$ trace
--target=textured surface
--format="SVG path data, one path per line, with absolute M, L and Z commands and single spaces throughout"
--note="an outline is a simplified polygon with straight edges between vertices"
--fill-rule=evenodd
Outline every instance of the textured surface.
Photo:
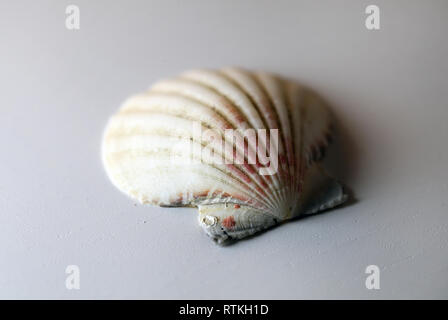
M 69 32 L 65 27 L 65 6 L 73 1 L 2 1 L 0 5 L 0 48 L 2 100 L 0 117 L 0 298 L 448 298 L 448 218 L 447 214 L 448 170 L 447 45 L 444 34 L 448 27 L 446 1 L 374 1 L 381 8 L 381 31 L 368 31 L 364 25 L 366 1 L 187 1 L 136 2 L 76 1 L 81 10 L 81 30 Z M 216 67 L 232 64 L 278 72 L 307 84 L 330 101 L 340 124 L 340 139 L 329 151 L 328 168 L 356 191 L 357 203 L 330 212 L 283 225 L 252 239 L 225 248 L 217 247 L 198 229 L 195 209 L 153 208 L 137 205 L 117 191 L 109 182 L 101 166 L 100 151 L 101 135 L 108 117 L 127 96 L 144 90 L 156 80 L 197 66 Z M 365 267 L 372 263 L 381 268 L 381 290 L 370 291 L 365 288 Z M 65 289 L 65 267 L 72 264 L 79 265 L 81 272 L 81 290 Z
M 269 73 L 232 67 L 230 68 L 187 71 L 172 79 L 162 80 L 151 86 L 150 90 L 127 99 L 109 121 L 103 135 L 102 158 L 105 170 L 112 183 L 125 194 L 142 204 L 166 207 L 198 207 L 202 217 L 198 219 L 205 232 L 220 243 L 228 239 L 240 239 L 304 213 L 303 206 L 309 206 L 309 197 L 323 189 L 328 190 L 326 175 L 315 169 L 326 150 L 332 137 L 332 122 L 330 112 L 322 98 L 299 84 Z M 319 203 L 316 212 L 323 206 L 329 209 L 347 198 L 340 188 L 334 188 L 336 194 L 329 193 L 327 199 Z

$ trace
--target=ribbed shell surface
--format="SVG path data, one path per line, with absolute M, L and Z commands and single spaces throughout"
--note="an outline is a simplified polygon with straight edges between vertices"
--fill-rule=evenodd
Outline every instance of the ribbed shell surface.
M 265 72 L 253 72 L 238 68 L 226 68 L 218 70 L 193 70 L 155 84 L 146 92 L 130 97 L 110 120 L 104 133 L 102 149 L 103 162 L 108 175 L 115 186 L 128 195 L 144 203 L 163 206 L 194 206 L 215 203 L 224 203 L 249 206 L 258 211 L 286 220 L 298 214 L 306 170 L 320 157 L 330 138 L 331 121 L 329 113 L 322 100 L 312 92 L 296 83 Z M 199 124 L 202 129 L 212 129 L 220 138 L 208 142 L 209 147 L 217 143 L 225 147 L 213 149 L 218 151 L 204 155 L 201 150 L 205 145 L 204 141 L 195 139 L 194 124 Z M 277 170 L 271 174 L 260 174 L 260 169 L 267 166 L 259 161 L 262 157 L 259 148 L 267 150 L 267 156 L 278 160 Z M 257 133 L 266 131 L 266 140 L 257 139 L 255 143 L 244 139 L 243 133 L 252 128 Z M 192 161 L 172 161 L 179 149 L 185 150 Z M 271 129 L 278 129 L 278 143 L 271 141 Z M 256 163 L 248 161 L 250 150 L 256 155 Z M 212 161 L 214 157 L 225 159 L 228 163 Z M 233 160 L 238 156 L 244 159 L 244 163 L 237 163 Z M 225 133 L 234 130 L 234 138 Z M 189 144 L 187 149 L 178 148 Z

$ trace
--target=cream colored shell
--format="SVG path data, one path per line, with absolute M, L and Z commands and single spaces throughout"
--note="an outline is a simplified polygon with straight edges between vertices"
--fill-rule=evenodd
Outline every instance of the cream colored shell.
M 143 203 L 161 206 L 199 206 L 199 222 L 209 236 L 221 243 L 231 239 L 240 239 L 278 223 L 305 213 L 313 213 L 342 203 L 346 198 L 341 186 L 322 172 L 316 163 L 322 156 L 331 134 L 331 116 L 323 101 L 315 94 L 296 83 L 264 72 L 252 72 L 238 68 L 226 68 L 219 70 L 192 70 L 174 78 L 160 81 L 144 93 L 130 97 L 110 120 L 104 133 L 102 149 L 103 164 L 108 175 L 115 186 L 126 194 Z M 195 139 L 195 128 L 198 124 L 201 129 L 209 129 L 216 133 L 218 140 L 208 141 L 210 146 L 222 141 L 222 145 L 230 148 L 215 149 L 215 154 L 206 154 L 204 160 L 204 141 Z M 250 149 L 261 160 L 260 147 L 265 147 L 271 159 L 278 159 L 277 169 L 272 175 L 260 173 L 260 169 L 270 165 L 250 162 L 246 155 Z M 251 128 L 257 133 L 266 128 L 268 135 L 267 143 L 259 139 L 247 145 L 226 134 L 231 128 L 237 137 Z M 278 144 L 271 143 L 270 129 L 278 129 Z M 215 156 L 233 163 L 219 164 Z M 245 159 L 243 164 L 235 163 L 236 156 Z

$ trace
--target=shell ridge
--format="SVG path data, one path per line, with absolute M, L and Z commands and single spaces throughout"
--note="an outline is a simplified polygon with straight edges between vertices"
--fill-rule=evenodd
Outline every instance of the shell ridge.
M 291 115 L 291 120 L 293 132 L 294 141 L 293 148 L 294 146 L 295 165 L 296 163 L 295 183 L 293 195 L 297 195 L 301 194 L 300 193 L 301 185 L 304 172 L 303 163 L 303 155 L 302 151 L 303 141 L 303 107 L 302 107 L 304 95 L 303 94 L 303 89 L 294 83 L 288 81 L 287 86 L 287 93 Z M 294 206 L 293 212 L 297 206 L 298 200 L 297 201 L 298 196 L 297 196 Z
M 215 110 L 225 118 L 236 128 L 248 121 L 246 118 L 242 119 L 238 109 L 226 98 L 201 83 L 185 78 L 177 78 L 173 79 L 170 79 L 155 85 L 150 90 L 157 92 L 168 92 L 192 99 L 198 102 L 206 105 L 211 109 Z M 193 91 L 201 91 L 198 93 Z
M 290 134 L 290 143 L 291 153 L 288 154 L 288 161 L 290 164 L 290 173 L 291 183 L 290 187 L 291 207 L 293 212 L 296 205 L 297 200 L 296 200 L 298 192 L 297 187 L 297 176 L 298 170 L 296 158 L 296 147 L 294 142 L 297 138 L 294 131 L 294 127 L 292 109 L 299 106 L 293 106 L 293 102 L 289 93 L 289 85 L 290 81 L 284 79 L 280 79 L 282 86 L 281 86 L 284 97 L 286 108 L 287 116 L 289 124 Z
M 146 126 L 144 122 L 135 124 L 138 126 L 142 125 L 141 130 L 136 131 L 141 135 L 146 134 L 149 127 L 151 131 L 149 133 L 150 136 L 173 136 L 171 130 L 167 129 L 163 122 L 157 122 L 150 126 Z M 249 172 L 249 174 L 256 186 L 265 189 L 267 185 L 266 183 L 262 183 L 260 175 L 256 173 Z M 224 158 L 226 158 L 224 151 L 220 152 L 219 148 L 216 148 L 218 154 Z M 179 118 L 179 116 L 175 115 L 170 115 L 166 113 L 162 113 L 165 115 L 169 115 L 172 119 Z M 130 133 L 126 133 L 130 136 L 135 136 L 136 133 L 134 129 Z M 186 120 L 193 120 L 186 116 L 182 116 L 181 119 Z M 242 170 L 243 165 L 235 164 L 234 165 Z M 204 141 L 201 144 L 202 147 L 206 147 L 207 145 Z M 273 199 L 269 198 L 268 194 L 267 194 L 269 201 L 274 204 Z M 113 131 L 108 134 L 111 139 Z M 191 136 L 192 132 L 188 133 L 188 132 L 184 134 Z M 126 112 L 125 117 L 130 116 Z M 192 143 L 198 143 L 200 142 L 194 141 Z M 243 155 L 241 150 L 239 149 L 241 155 Z M 189 130 L 192 126 L 188 126 Z M 161 129 L 162 131 L 157 130 Z M 123 136 L 123 134 L 120 135 Z
M 195 169 L 189 168 L 190 173 L 194 173 L 204 178 L 207 178 L 220 183 L 222 188 L 224 185 L 229 190 L 237 191 L 238 194 L 244 195 L 246 200 L 244 203 L 251 206 L 254 206 L 259 209 L 267 212 L 271 211 L 270 207 L 263 203 L 242 187 L 235 181 L 227 181 L 211 173 L 218 173 L 214 170 L 205 174 L 203 169 Z M 158 165 L 150 168 L 142 169 L 140 167 L 139 175 L 143 175 L 150 176 L 151 173 L 156 173 L 161 170 L 166 170 L 175 171 L 175 168 L 184 168 L 165 164 L 166 165 Z M 188 204 L 197 203 L 197 199 L 194 196 L 186 199 L 182 198 L 186 191 L 180 191 L 181 198 L 174 200 L 183 204 Z M 122 170 L 119 172 L 121 177 L 127 178 L 132 177 L 131 173 L 138 174 L 133 172 L 123 172 Z M 206 197 L 207 199 L 217 195 L 216 190 L 210 189 L 209 190 Z M 143 196 L 137 194 L 135 195 L 141 203 L 153 201 L 151 199 L 143 199 Z M 123 186 L 116 185 L 118 188 L 124 192 L 130 190 L 129 185 Z M 160 204 L 170 205 L 173 200 L 171 199 L 162 200 L 158 203 Z M 215 200 L 217 203 L 222 202 L 222 195 L 218 198 L 221 200 Z M 226 196 L 225 198 L 234 197 L 232 196 Z M 115 171 L 110 171 L 108 172 L 112 173 Z M 222 194 L 226 193 L 223 190 Z
M 210 167 L 220 171 L 226 173 L 253 192 L 252 196 L 257 195 L 269 208 L 273 209 L 276 207 L 274 202 L 266 195 L 266 191 L 255 180 L 251 180 L 241 169 L 236 166 L 232 165 L 227 166 L 213 165 L 213 159 L 206 164 Z M 183 154 L 176 153 L 167 146 L 164 147 L 162 143 L 164 138 L 170 137 L 171 138 L 177 138 L 170 136 L 166 136 L 156 135 L 151 138 L 159 138 L 154 141 L 150 143 L 157 146 L 157 142 L 160 143 L 156 151 L 153 146 L 152 149 L 146 150 L 144 146 L 139 142 L 139 149 L 131 148 L 128 145 L 126 149 L 116 147 L 117 141 L 113 141 L 113 145 L 109 147 L 109 154 L 115 156 L 115 158 L 119 158 L 120 154 L 127 155 L 132 154 L 133 158 L 144 155 L 148 156 L 152 155 L 159 156 L 163 155 L 167 157 L 180 156 Z M 190 153 L 190 157 L 197 161 L 201 160 L 202 154 L 198 154 Z M 136 136 L 130 136 L 131 140 L 136 138 Z M 181 141 L 183 139 L 178 137 L 177 141 Z M 246 180 L 249 180 L 256 185 L 254 185 Z M 192 143 L 198 143 L 197 141 Z
M 200 77 L 196 74 L 187 73 L 183 75 L 183 76 L 192 81 L 196 81 L 202 85 L 209 88 L 230 101 L 240 112 L 242 112 L 245 117 L 250 123 L 250 119 L 247 113 L 244 112 L 245 107 L 241 107 L 234 99 L 224 92 L 220 86 L 214 83 L 210 83 Z M 275 186 L 272 188 L 270 188 L 273 196 L 275 196 L 278 202 L 283 201 L 277 195 L 278 191 L 276 191 L 281 189 L 281 185 L 277 179 L 273 179 Z M 262 179 L 266 181 L 270 186 L 269 181 L 273 176 L 265 176 L 261 175 Z M 219 76 L 215 72 L 213 76 Z M 237 90 L 239 89 L 234 87 L 233 90 Z M 229 81 L 222 77 L 221 78 L 227 81 Z M 252 123 L 251 125 L 256 128 Z M 246 98 L 247 102 L 249 100 Z M 252 105 L 252 109 L 254 108 Z M 238 93 L 241 94 L 241 92 Z
M 222 76 L 226 78 L 231 82 L 238 88 L 239 88 L 242 93 L 246 95 L 248 99 L 252 104 L 258 114 L 260 118 L 263 122 L 264 128 L 269 129 L 279 129 L 278 127 L 274 128 L 269 126 L 264 115 L 261 111 L 260 105 L 257 102 L 252 96 L 248 90 L 246 90 L 245 86 L 234 79 L 230 76 L 224 71 L 221 71 Z M 279 203 L 285 200 L 285 198 L 280 191 L 284 185 L 281 182 L 281 178 L 277 173 L 273 175 L 277 184 L 277 189 L 273 191 Z M 279 145 L 275 145 L 274 150 L 277 154 L 281 154 L 283 147 L 281 140 L 278 144 Z M 269 143 L 269 137 L 267 137 L 266 143 L 264 147 L 267 153 L 269 150 L 266 144 Z M 255 81 L 254 80 L 254 85 L 259 86 Z M 259 90 L 264 94 L 260 87 Z M 269 98 L 268 103 L 269 105 Z
M 258 73 L 253 73 L 253 79 L 258 85 L 260 89 L 266 96 L 278 122 L 279 127 L 273 129 L 279 129 L 279 140 L 278 144 L 282 145 L 281 149 L 285 150 L 286 142 L 284 138 L 283 128 L 280 128 L 282 124 L 277 108 L 271 95 L 268 89 L 265 84 L 260 77 Z M 289 201 L 290 195 L 285 192 L 285 187 L 290 184 L 289 181 L 289 167 L 288 163 L 285 163 L 282 159 L 284 155 L 279 152 L 278 157 L 279 155 L 279 170 L 282 170 L 281 175 L 278 171 L 277 174 L 282 182 L 282 197 L 283 201 Z M 284 178 L 285 174 L 288 175 L 286 179 Z

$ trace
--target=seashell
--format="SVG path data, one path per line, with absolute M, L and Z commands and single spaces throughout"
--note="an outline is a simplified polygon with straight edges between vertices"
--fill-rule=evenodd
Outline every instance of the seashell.
M 332 121 L 330 113 L 324 102 L 313 92 L 296 83 L 265 72 L 252 72 L 238 68 L 226 68 L 219 70 L 195 70 L 186 72 L 175 78 L 161 81 L 152 86 L 147 92 L 130 97 L 110 120 L 103 136 L 102 153 L 104 167 L 113 184 L 124 193 L 144 204 L 173 207 L 199 207 L 199 223 L 207 234 L 219 243 L 246 237 L 285 221 L 304 215 L 312 214 L 339 205 L 347 199 L 343 186 L 324 172 L 318 163 L 330 141 L 332 129 Z

